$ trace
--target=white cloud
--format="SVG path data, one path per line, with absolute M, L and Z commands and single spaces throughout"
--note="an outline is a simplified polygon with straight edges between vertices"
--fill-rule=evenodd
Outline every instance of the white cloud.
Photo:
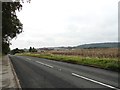
M 117 30 L 118 24 L 118 0 L 36 0 L 32 0 L 30 4 L 25 3 L 23 6 L 23 10 L 21 12 L 17 13 L 19 18 L 24 25 L 23 29 L 24 31 L 20 36 L 19 34 L 17 40 L 13 39 L 12 42 L 11 48 L 17 48 L 15 47 L 22 48 L 28 48 L 31 46 L 37 47 L 58 46 L 62 46 L 77 45 L 86 43 L 99 42 L 113 41 L 117 41 L 118 35 L 118 28 Z

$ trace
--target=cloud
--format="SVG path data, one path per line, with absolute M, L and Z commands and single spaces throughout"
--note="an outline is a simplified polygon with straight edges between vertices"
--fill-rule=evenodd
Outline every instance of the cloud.
M 11 48 L 17 48 L 15 47 L 22 48 L 27 48 L 31 46 L 37 47 L 58 46 L 62 46 L 77 45 L 87 43 L 98 42 L 117 41 L 118 37 L 118 5 L 118 0 L 40 0 L 35 1 L 32 0 L 30 4 L 26 4 L 26 2 L 23 6 L 23 10 L 17 14 L 24 26 L 24 31 L 20 36 L 19 34 L 17 40 L 13 39 L 12 42 Z

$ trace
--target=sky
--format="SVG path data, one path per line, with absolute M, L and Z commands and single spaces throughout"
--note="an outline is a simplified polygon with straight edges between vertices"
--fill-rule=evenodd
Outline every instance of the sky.
M 20 20 L 23 24 L 23 32 L 11 41 L 12 45 L 10 46 L 12 50 L 13 49 L 17 48 L 22 49 L 32 47 L 38 48 L 47 47 L 71 46 L 75 46 L 83 44 L 93 43 L 108 42 L 114 42 L 118 41 L 118 1 L 120 0 L 31 0 L 31 3 L 24 3 L 23 6 L 22 10 L 19 12 L 17 12 L 17 15 Z

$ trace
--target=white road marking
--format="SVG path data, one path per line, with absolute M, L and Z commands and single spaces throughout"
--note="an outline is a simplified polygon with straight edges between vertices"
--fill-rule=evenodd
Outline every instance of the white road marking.
M 44 63 L 37 61 L 36 62 L 41 64 L 44 65 Z
M 36 62 L 48 67 L 53 68 L 53 66 L 47 64 L 37 61 Z
M 117 88 L 110 85 L 108 85 L 104 83 L 91 79 L 77 74 L 73 73 L 71 74 L 73 75 L 80 78 L 93 82 L 99 84 L 113 89 L 120 90 L 120 89 Z
M 31 60 L 30 58 L 26 58 L 26 59 Z
M 53 68 L 53 66 L 46 64 L 44 65 L 47 66 L 51 68 Z

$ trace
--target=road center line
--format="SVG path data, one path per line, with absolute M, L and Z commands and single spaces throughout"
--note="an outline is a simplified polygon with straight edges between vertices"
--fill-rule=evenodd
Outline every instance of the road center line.
M 41 64 L 44 65 L 44 63 L 37 61 L 36 62 Z
M 53 68 L 53 66 L 46 64 L 44 65 L 47 66 L 51 68 Z
M 26 59 L 31 60 L 30 58 L 26 58 Z
M 86 80 L 99 84 L 113 89 L 118 90 L 119 90 L 119 89 L 110 85 L 108 85 L 104 83 L 91 79 L 77 74 L 73 73 L 72 74 L 72 75 Z
M 53 66 L 47 64 L 37 61 L 36 62 L 48 67 L 53 68 Z

